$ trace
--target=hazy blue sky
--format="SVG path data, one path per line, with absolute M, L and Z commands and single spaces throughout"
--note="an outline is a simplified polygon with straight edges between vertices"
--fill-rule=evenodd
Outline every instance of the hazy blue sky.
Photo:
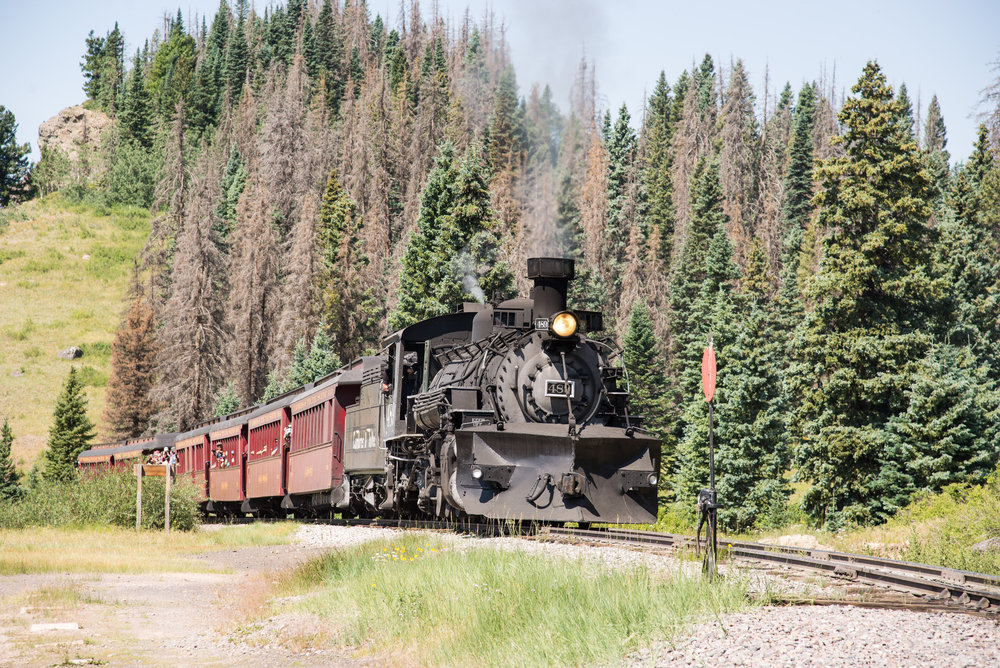
M 457 21 L 468 6 L 475 19 L 490 8 L 504 24 L 522 95 L 536 82 L 550 84 L 562 109 L 566 110 L 569 88 L 582 55 L 595 62 L 601 103 L 614 109 L 627 102 L 636 124 L 643 98 L 663 69 L 671 82 L 708 52 L 724 67 L 737 58 L 743 59 L 761 103 L 765 72 L 769 69 L 772 93 L 789 80 L 796 90 L 803 81 L 836 76 L 837 93 L 850 89 L 868 59 L 877 59 L 894 86 L 905 80 L 915 103 L 919 97 L 924 108 L 936 92 L 948 130 L 949 148 L 954 157 L 967 157 L 974 139 L 980 91 L 1000 74 L 991 66 L 1000 56 L 1000 0 L 875 0 L 828 3 L 785 0 L 780 2 L 742 1 L 662 2 L 571 0 L 441 0 L 438 12 Z M 0 103 L 15 112 L 21 142 L 30 142 L 37 158 L 37 128 L 40 123 L 63 108 L 84 100 L 79 64 L 89 30 L 104 35 L 117 20 L 132 52 L 179 6 L 188 22 L 196 15 L 214 15 L 220 0 L 188 0 L 172 5 L 163 0 L 0 0 Z M 369 0 L 370 12 L 383 14 L 393 26 L 400 8 L 400 0 Z M 422 3 L 425 18 L 432 14 L 432 2 Z M 256 1 L 259 10 L 271 3 Z

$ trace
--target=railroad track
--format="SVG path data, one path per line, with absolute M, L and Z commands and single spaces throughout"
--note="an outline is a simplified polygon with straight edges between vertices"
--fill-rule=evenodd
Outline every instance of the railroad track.
M 791 598 L 780 602 L 788 604 L 836 604 L 869 605 L 909 609 L 947 609 L 1000 614 L 1000 577 L 924 564 L 835 551 L 729 540 L 719 540 L 719 549 L 731 558 L 777 564 L 797 570 L 822 573 L 838 580 L 878 585 L 919 597 L 917 602 L 888 598 L 878 601 L 807 599 Z M 510 535 L 533 536 L 543 539 L 590 541 L 670 549 L 693 548 L 696 540 L 691 536 L 645 531 L 612 528 L 584 529 L 497 522 L 485 523 L 395 519 L 341 519 L 317 518 L 303 522 L 339 526 L 361 526 L 455 532 L 486 536 Z M 247 523 L 264 520 L 249 518 L 230 518 L 228 523 Z
M 996 576 L 916 563 L 834 551 L 762 544 L 742 541 L 719 540 L 719 548 L 733 558 L 780 564 L 791 568 L 823 573 L 842 580 L 885 586 L 897 591 L 920 596 L 923 600 L 918 606 L 944 607 L 1000 614 L 1000 577 Z M 600 541 L 669 548 L 694 547 L 695 539 L 689 536 L 622 529 L 576 529 L 544 526 L 539 535 L 555 538 Z M 892 605 L 902 605 L 896 600 Z

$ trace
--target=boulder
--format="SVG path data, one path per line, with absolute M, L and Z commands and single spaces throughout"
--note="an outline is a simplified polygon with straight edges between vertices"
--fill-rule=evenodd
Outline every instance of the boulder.
M 73 346 L 59 352 L 56 356 L 60 359 L 70 360 L 79 358 L 83 356 L 83 352 L 81 348 Z
M 972 551 L 979 552 L 1000 551 L 1000 538 L 990 538 L 972 546 Z

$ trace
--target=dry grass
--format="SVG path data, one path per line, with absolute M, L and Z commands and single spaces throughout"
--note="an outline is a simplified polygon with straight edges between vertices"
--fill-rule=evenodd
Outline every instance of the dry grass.
M 291 522 L 248 526 L 230 527 L 214 531 L 174 532 L 168 535 L 161 532 L 139 532 L 123 529 L 52 529 L 46 528 L 15 531 L 0 531 L 0 575 L 54 572 L 81 573 L 89 572 L 114 573 L 209 572 L 217 569 L 191 556 L 205 552 L 254 545 L 275 545 L 287 543 L 297 526 Z
M 139 209 L 117 208 L 111 209 L 68 204 L 57 194 L 18 206 L 0 235 L 0 418 L 8 417 L 15 435 L 14 458 L 22 469 L 29 469 L 45 445 L 56 397 L 72 364 L 77 366 L 85 380 L 89 416 L 99 425 L 104 406 L 104 387 L 110 368 L 110 347 L 123 307 L 123 299 L 132 269 L 132 260 L 142 248 L 149 231 L 149 213 Z M 74 345 L 84 348 L 85 356 L 72 362 L 55 358 L 58 351 Z

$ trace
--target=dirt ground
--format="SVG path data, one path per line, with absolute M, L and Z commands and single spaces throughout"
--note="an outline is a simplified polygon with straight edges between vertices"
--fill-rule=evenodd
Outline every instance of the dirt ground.
M 151 575 L 85 574 L 38 574 L 0 577 L 0 667 L 75 665 L 140 666 L 230 666 L 238 664 L 243 668 L 274 666 L 359 666 L 371 662 L 352 657 L 350 650 L 315 650 L 306 646 L 292 650 L 258 634 L 239 635 L 236 620 L 253 605 L 253 591 L 264 591 L 273 575 L 324 550 L 293 544 L 207 553 L 196 557 L 228 573 L 166 573 Z M 69 624 L 79 628 L 54 627 Z

